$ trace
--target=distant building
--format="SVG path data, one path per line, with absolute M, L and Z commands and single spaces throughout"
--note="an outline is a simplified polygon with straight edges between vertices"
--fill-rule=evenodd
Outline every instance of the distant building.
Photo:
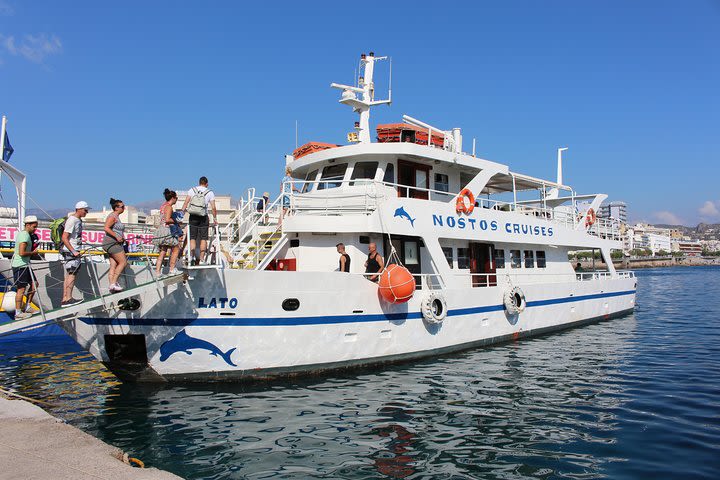
M 664 251 L 670 253 L 672 249 L 671 231 L 668 229 L 664 229 L 640 223 L 627 229 L 623 242 L 623 246 L 626 251 L 638 249 L 649 249 L 655 256 L 659 251 Z
M 232 215 L 238 210 L 232 206 L 232 200 L 230 195 L 220 195 L 216 194 L 215 199 L 216 207 L 218 215 L 218 224 L 220 228 L 224 227 L 230 222 Z M 187 191 L 180 191 L 176 191 L 178 199 L 175 205 L 175 210 L 181 210 L 187 196 Z M 147 217 L 147 223 L 154 224 L 160 217 L 159 209 L 153 209 Z M 210 209 L 209 213 L 212 217 L 212 212 Z M 187 218 L 184 222 L 187 223 Z
M 598 217 L 608 219 L 614 219 L 618 221 L 622 224 L 627 224 L 627 206 L 625 202 L 619 201 L 614 201 L 607 204 L 600 205 L 597 215 Z
M 130 224 L 147 224 L 147 214 L 143 211 L 127 204 L 124 212 L 120 214 L 120 219 L 123 223 Z M 84 219 L 85 223 L 96 224 L 104 223 L 107 217 L 112 211 L 107 207 L 103 207 L 102 211 L 96 211 L 90 210 Z
M 681 241 L 673 242 L 673 251 L 683 253 L 687 256 L 698 257 L 702 255 L 703 248 L 701 243 L 698 241 L 691 241 L 683 240 Z

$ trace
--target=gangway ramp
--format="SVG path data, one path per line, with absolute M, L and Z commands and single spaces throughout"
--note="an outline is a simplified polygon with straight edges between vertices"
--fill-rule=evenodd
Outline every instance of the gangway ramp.
M 142 284 L 131 287 L 119 292 L 91 298 L 75 305 L 57 308 L 44 312 L 38 313 L 29 318 L 10 322 L 0 325 L 0 337 L 14 334 L 42 327 L 51 323 L 65 321 L 73 319 L 79 315 L 99 307 L 103 307 L 107 310 L 119 301 L 153 290 L 183 282 L 185 278 L 185 273 L 161 277 Z

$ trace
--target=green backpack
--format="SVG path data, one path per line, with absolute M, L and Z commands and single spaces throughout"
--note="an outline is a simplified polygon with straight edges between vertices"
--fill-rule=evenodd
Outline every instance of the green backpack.
M 50 225 L 51 239 L 54 244 L 56 249 L 59 249 L 63 244 L 62 240 L 62 236 L 64 232 L 65 225 L 67 217 L 55 219 Z

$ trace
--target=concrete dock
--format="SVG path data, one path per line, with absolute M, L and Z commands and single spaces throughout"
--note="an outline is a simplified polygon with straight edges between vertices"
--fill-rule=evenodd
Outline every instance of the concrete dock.
M 31 479 L 75 480 L 79 479 L 136 480 L 168 480 L 181 478 L 173 474 L 153 468 L 135 468 L 123 462 L 123 452 L 53 417 L 37 406 L 23 400 L 13 400 L 0 396 L 0 480 Z

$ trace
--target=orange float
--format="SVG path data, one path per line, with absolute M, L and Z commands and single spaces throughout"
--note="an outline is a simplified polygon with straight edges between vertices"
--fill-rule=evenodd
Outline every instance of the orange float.
M 459 213 L 471 214 L 475 206 L 475 198 L 473 194 L 469 189 L 465 188 L 458 195 L 456 202 L 456 212 Z M 465 201 L 466 197 L 469 200 L 469 206 Z
M 379 280 L 379 292 L 383 299 L 390 303 L 405 303 L 412 297 L 415 291 L 416 284 L 415 279 L 408 269 L 402 266 L 395 264 L 390 264 L 382 273 Z

